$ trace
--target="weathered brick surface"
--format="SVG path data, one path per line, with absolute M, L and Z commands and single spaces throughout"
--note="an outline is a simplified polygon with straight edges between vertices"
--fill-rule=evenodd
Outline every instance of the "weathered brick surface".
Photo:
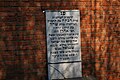
M 83 78 L 93 80 L 90 78 L 94 77 L 98 80 L 120 80 L 120 61 L 119 63 L 120 57 L 120 1 L 118 0 L 0 0 L 0 80 L 46 80 L 47 78 L 46 49 L 46 38 L 45 33 L 46 35 L 45 26 L 45 13 L 42 12 L 45 10 L 71 10 L 76 9 L 81 11 L 81 17 L 80 15 L 81 21 L 81 30 L 82 62 Z

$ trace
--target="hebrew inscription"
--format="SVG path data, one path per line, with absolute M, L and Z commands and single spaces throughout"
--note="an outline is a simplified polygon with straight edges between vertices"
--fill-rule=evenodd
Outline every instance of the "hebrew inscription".
M 65 62 L 75 61 L 79 61 L 81 60 L 80 57 L 80 28 L 79 30 L 80 24 L 80 19 L 79 15 L 80 17 L 79 11 L 74 10 L 70 11 L 66 11 L 68 10 L 64 11 L 58 11 L 54 12 L 56 11 L 50 12 L 52 11 L 47 11 L 46 16 L 47 16 L 46 19 L 46 24 L 47 28 L 46 26 L 47 36 L 47 46 L 48 56 L 48 60 L 50 63 Z

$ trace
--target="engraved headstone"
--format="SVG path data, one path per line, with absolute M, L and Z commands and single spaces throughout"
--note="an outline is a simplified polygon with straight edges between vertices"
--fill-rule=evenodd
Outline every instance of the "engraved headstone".
M 54 11 L 50 10 L 46 10 L 46 27 L 47 45 L 47 51 L 48 69 L 48 74 L 49 80 L 56 79 L 60 79 L 73 78 L 80 77 L 82 76 L 81 69 L 81 56 L 80 39 L 80 14 L 79 10 L 58 10 Z

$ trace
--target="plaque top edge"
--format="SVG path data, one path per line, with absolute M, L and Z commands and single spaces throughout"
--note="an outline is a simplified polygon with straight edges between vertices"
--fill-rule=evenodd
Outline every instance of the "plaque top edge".
M 63 11 L 70 12 L 79 12 L 81 10 L 45 10 L 45 12 L 59 12 Z

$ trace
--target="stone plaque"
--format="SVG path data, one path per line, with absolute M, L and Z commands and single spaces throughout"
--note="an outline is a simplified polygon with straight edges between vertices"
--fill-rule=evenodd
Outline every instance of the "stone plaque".
M 80 14 L 79 10 L 60 10 L 58 11 L 46 10 L 46 27 L 47 45 L 47 51 L 48 67 L 49 79 L 59 79 L 68 78 L 81 77 L 81 57 L 80 40 Z M 74 71 L 74 75 L 73 73 Z

